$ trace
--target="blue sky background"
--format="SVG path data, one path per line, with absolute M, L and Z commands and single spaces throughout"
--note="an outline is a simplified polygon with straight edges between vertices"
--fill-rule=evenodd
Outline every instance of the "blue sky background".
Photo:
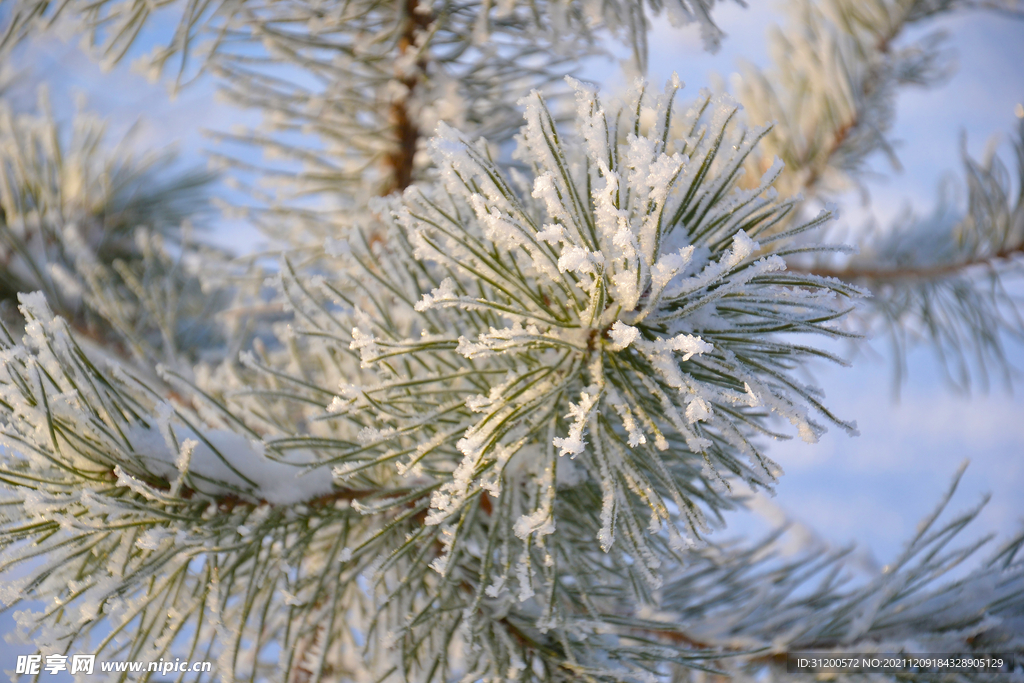
M 958 395 L 944 386 L 927 352 L 910 356 L 910 378 L 897 402 L 892 395 L 892 371 L 884 356 L 858 358 L 853 370 L 820 366 L 812 370 L 828 396 L 827 403 L 844 418 L 857 420 L 862 434 L 857 439 L 832 431 L 817 445 L 789 442 L 774 444 L 769 454 L 787 470 L 775 498 L 758 506 L 765 515 L 737 514 L 724 534 L 754 531 L 784 516 L 801 523 L 832 544 L 855 542 L 881 565 L 893 558 L 924 516 L 935 506 L 961 461 L 972 460 L 952 509 L 972 507 L 986 491 L 993 499 L 977 523 L 976 531 L 1008 534 L 1024 523 L 1024 386 L 1014 395 L 997 388 L 988 394 Z M 843 223 L 857 229 L 873 216 L 885 226 L 908 207 L 924 215 L 935 204 L 939 182 L 948 175 L 960 176 L 960 133 L 967 133 L 969 151 L 979 156 L 993 137 L 1004 141 L 1017 125 L 1014 108 L 1024 100 L 1024 22 L 990 14 L 958 14 L 923 28 L 947 30 L 960 67 L 947 83 L 931 90 L 907 90 L 900 96 L 894 137 L 901 141 L 897 151 L 905 170 L 895 174 L 884 159 L 875 159 L 878 176 L 868 181 L 869 206 L 853 193 L 842 201 Z M 68 118 L 76 92 L 85 93 L 90 108 L 108 118 L 113 140 L 136 124 L 135 143 L 141 148 L 162 148 L 174 142 L 185 165 L 203 165 L 202 151 L 213 146 L 201 133 L 202 128 L 224 130 L 255 117 L 218 102 L 211 82 L 201 82 L 171 100 L 162 84 L 152 84 L 125 65 L 105 74 L 73 45 L 47 39 L 23 49 L 18 63 L 32 72 L 13 93 L 22 103 L 31 102 L 35 83 L 47 82 L 58 115 Z M 703 52 L 696 27 L 675 29 L 660 23 L 651 34 L 650 80 L 658 84 L 676 70 L 693 94 L 717 72 L 727 81 L 739 57 L 766 65 L 765 26 L 780 19 L 775 5 L 754 0 L 748 10 L 726 3 L 714 15 L 728 36 L 717 56 Z M 213 239 L 236 248 L 256 249 L 261 239 L 254 231 L 237 223 L 224 223 Z M 615 87 L 623 82 L 611 62 L 594 62 L 584 75 Z M 0 644 L 0 669 L 13 668 L 13 655 L 32 648 Z M 0 631 L 10 631 L 12 617 L 0 614 Z M 1013 353 L 1018 366 L 1024 366 L 1024 349 Z M 1008 162 L 1006 142 L 1000 148 Z

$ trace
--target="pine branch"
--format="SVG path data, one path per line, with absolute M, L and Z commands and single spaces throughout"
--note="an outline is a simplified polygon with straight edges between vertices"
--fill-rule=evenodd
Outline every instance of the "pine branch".
M 1024 320 L 1020 315 L 1020 302 L 1012 290 L 1020 276 L 1024 243 L 1024 143 L 1019 135 L 1013 144 L 1017 166 L 1014 180 L 998 156 L 981 163 L 962 153 L 968 190 L 966 213 L 961 217 L 951 217 L 951 211 L 940 208 L 932 218 L 914 223 L 909 217 L 885 234 L 878 236 L 845 264 L 837 266 L 821 262 L 793 270 L 860 284 L 874 291 L 876 296 L 865 305 L 865 321 L 893 341 L 897 372 L 897 387 L 902 377 L 905 354 L 914 346 L 923 343 L 933 349 L 951 384 L 966 391 L 975 381 L 987 387 L 989 369 L 999 370 L 1008 383 L 1016 372 L 1004 347 L 1010 340 L 1024 340 Z
M 1002 626 L 1020 618 L 1024 584 L 1024 569 L 1019 554 L 1024 536 L 1013 537 L 962 578 L 946 583 L 945 576 L 973 556 L 992 539 L 986 538 L 952 550 L 950 545 L 979 514 L 984 503 L 939 525 L 963 472 L 963 466 L 935 511 L 924 521 L 899 558 L 867 581 L 856 581 L 848 563 L 851 549 L 833 551 L 818 548 L 791 559 L 779 554 L 776 536 L 761 544 L 711 553 L 682 570 L 683 575 L 667 588 L 664 608 L 674 605 L 676 618 L 685 623 L 715 624 L 699 636 L 712 642 L 741 642 L 753 650 L 757 643 L 770 650 L 771 660 L 760 656 L 736 658 L 736 671 L 762 672 L 785 681 L 785 653 L 826 650 L 833 652 L 982 652 L 1000 642 L 1010 653 L 1022 644 L 1013 626 Z M 736 591 L 757 590 L 757 598 L 746 601 L 751 610 L 735 612 Z
M 195 37 L 218 31 L 208 62 L 241 102 L 265 111 L 270 129 L 230 138 L 285 157 L 279 165 L 236 167 L 281 184 L 277 194 L 251 184 L 261 220 L 297 244 L 266 283 L 259 267 L 219 268 L 216 277 L 236 280 L 238 309 L 280 304 L 281 316 L 255 324 L 252 351 L 213 363 L 167 363 L 156 383 L 117 364 L 100 364 L 38 294 L 21 296 L 25 337 L 0 331 L 0 573 L 25 572 L 0 592 L 8 605 L 37 599 L 44 607 L 19 618 L 42 650 L 69 651 L 90 639 L 92 651 L 105 657 L 217 659 L 217 676 L 234 679 L 425 681 L 525 680 L 645 682 L 704 673 L 787 679 L 776 663 L 797 648 L 903 647 L 922 642 L 951 647 L 1024 649 L 1012 626 L 1024 616 L 1020 536 L 957 585 L 938 585 L 984 543 L 948 549 L 978 510 L 937 523 L 948 496 L 889 571 L 868 581 L 850 581 L 844 552 L 816 548 L 795 559 L 779 557 L 775 537 L 753 546 L 707 546 L 708 521 L 739 505 L 733 483 L 771 489 L 782 470 L 764 453 L 764 437 L 783 438 L 778 422 L 811 442 L 830 424 L 854 432 L 797 373 L 811 357 L 844 362 L 794 335 L 850 336 L 841 325 L 861 287 L 786 265 L 799 254 L 845 251 L 798 241 L 831 219 L 828 211 L 802 223 L 796 200 L 776 200 L 782 165 L 775 163 L 749 188 L 739 178 L 773 132 L 740 126 L 735 103 L 705 92 L 687 107 L 674 104 L 676 81 L 660 96 L 640 87 L 615 104 L 577 83 L 575 126 L 565 126 L 539 92 L 530 96 L 513 171 L 494 162 L 489 144 L 507 140 L 515 127 L 508 93 L 550 87 L 554 73 L 593 48 L 587 8 L 630 35 L 641 62 L 650 4 L 433 5 L 429 16 L 410 2 L 188 4 L 177 34 L 155 63 L 178 54 L 184 74 Z M 853 53 L 884 57 L 859 94 L 872 105 L 822 133 L 827 166 L 884 145 L 884 131 L 871 130 L 892 84 L 926 76 L 933 53 L 893 48 L 901 26 L 952 6 L 942 1 L 884 6 L 882 31 L 844 4 Z M 970 165 L 971 214 L 927 263 L 911 248 L 893 267 L 940 268 L 1020 253 L 1021 222 L 999 165 Z M 179 301 L 166 252 L 150 242 L 149 270 L 118 270 L 133 298 L 92 304 L 125 337 L 178 360 L 170 312 Z M 129 49 L 152 7 L 99 3 L 63 7 L 88 14 L 114 59 Z M 8 43 L 19 39 L 48 6 L 29 0 L 15 6 Z M 145 340 L 121 309 L 126 300 L 143 303 L 156 332 Z M 370 213 L 388 230 L 385 240 L 358 225 Z M 667 12 L 706 14 L 706 4 L 679 2 Z M 94 298 L 104 291 L 104 271 L 87 283 Z M 340 210 L 316 206 L 321 198 L 340 199 Z M 369 204 L 381 188 L 404 191 Z M 437 122 L 441 135 L 417 152 Z
M 692 337 L 672 342 L 689 355 L 695 384 L 672 384 L 670 364 L 647 345 L 701 308 L 722 299 L 721 312 L 743 309 L 742 282 L 770 282 L 764 259 L 729 284 L 717 282 L 734 264 L 740 226 L 754 234 L 777 217 L 762 196 L 773 174 L 756 191 L 730 192 L 736 170 L 759 136 L 729 130 L 730 110 L 698 102 L 691 119 L 672 117 L 671 90 L 663 97 L 637 100 L 606 116 L 592 94 L 580 89 L 581 142 L 554 140 L 554 123 L 539 100 L 528 117 L 520 155 L 539 178 L 532 195 L 516 193 L 483 151 L 453 133 L 435 143 L 435 158 L 448 187 L 434 196 L 410 189 L 403 204 L 391 207 L 391 232 L 385 243 L 349 244 L 345 263 L 364 275 L 336 289 L 319 278 L 305 285 L 287 263 L 280 284 L 309 342 L 307 358 L 320 341 L 356 353 L 363 366 L 380 369 L 377 382 L 342 377 L 342 391 L 329 406 L 331 424 L 359 429 L 359 447 L 339 443 L 330 457 L 340 481 L 387 474 L 396 460 L 401 476 L 442 477 L 443 484 L 430 495 L 424 529 L 441 529 L 403 550 L 470 593 L 473 632 L 512 627 L 514 641 L 554 658 L 554 668 L 602 678 L 613 674 L 572 662 L 564 644 L 553 639 L 553 620 L 594 613 L 584 595 L 615 597 L 597 586 L 632 585 L 639 601 L 652 599 L 644 584 L 656 585 L 655 557 L 673 552 L 664 537 L 645 538 L 637 517 L 666 515 L 667 534 L 699 533 L 700 500 L 714 511 L 730 502 L 711 487 L 691 484 L 675 454 L 708 448 L 701 461 L 723 466 L 721 477 L 755 477 L 771 466 L 743 434 L 764 415 L 740 407 L 725 394 L 709 399 L 708 410 L 738 423 L 704 431 L 696 410 L 703 404 L 670 405 L 684 385 L 697 394 L 719 382 L 730 390 L 771 391 L 764 382 L 729 380 L 742 372 Z M 635 230 L 648 218 L 663 217 L 663 234 L 640 237 L 624 268 L 647 249 L 655 250 L 630 278 L 588 269 L 582 249 L 607 248 L 592 258 L 612 269 L 620 257 L 603 200 L 602 177 L 621 194 L 622 212 L 636 211 Z M 541 567 L 577 565 L 595 535 L 608 552 L 621 542 L 627 554 L 653 564 L 615 577 L 594 558 L 589 578 L 568 569 L 581 590 L 564 591 Z M 487 597 L 500 597 L 517 574 L 522 603 L 544 582 L 551 588 L 551 609 L 522 621 L 491 620 Z M 692 287 L 664 288 L 673 278 L 673 251 L 685 233 L 715 245 L 704 266 L 694 266 Z M 401 630 L 404 655 L 414 660 L 427 633 L 438 633 L 462 608 L 429 608 Z M 582 452 L 586 428 L 595 448 L 587 479 L 601 482 L 554 493 L 553 479 L 578 468 L 554 453 Z M 660 124 L 643 134 L 667 147 L 644 158 L 640 141 L 629 149 L 615 131 L 639 130 L 635 112 L 650 106 Z M 518 569 L 508 550 L 501 578 L 489 588 L 490 553 L 479 559 L 469 546 L 519 545 L 527 542 Z M 590 180 L 570 174 L 570 148 L 589 148 L 594 159 L 616 159 L 612 169 L 590 166 Z M 668 194 L 645 204 L 645 185 L 628 185 L 622 164 L 632 184 L 656 167 L 670 179 Z M 756 343 L 736 352 L 784 385 L 783 364 L 760 363 Z M 739 442 L 753 454 L 757 469 L 742 465 L 728 452 Z M 365 312 L 351 331 L 340 317 L 349 306 Z M 590 277 L 605 283 L 607 299 L 597 307 Z M 320 288 L 343 309 L 332 310 L 309 293 Z M 704 338 L 725 340 L 731 333 L 725 320 Z M 582 392 L 563 424 L 558 404 Z M 608 389 L 601 389 L 597 358 L 606 355 Z M 594 393 L 614 393 L 605 411 L 593 406 Z M 690 137 L 707 109 L 709 130 L 699 138 Z M 544 543 L 550 526 L 560 529 L 558 549 Z M 508 508 L 508 496 L 528 496 L 519 512 Z M 529 358 L 547 348 L 551 359 L 540 367 Z M 765 402 L 781 412 L 793 404 L 764 396 Z M 536 492 L 523 476 L 523 468 L 541 480 Z M 816 427 L 802 421 L 789 412 L 810 439 Z M 561 205 L 541 189 L 554 182 Z M 767 316 L 793 322 L 789 308 Z M 818 322 L 805 321 L 806 330 L 828 333 Z M 691 653 L 695 666 L 714 653 Z M 669 449 L 656 457 L 651 438 Z M 667 414 L 677 410 L 687 414 L 686 423 Z M 814 287 L 820 282 L 801 278 L 800 287 Z M 546 454 L 529 444 L 544 439 Z M 625 314 L 639 329 L 615 320 Z M 772 353 L 786 354 L 785 346 L 772 345 Z M 631 345 L 641 351 L 614 355 Z
M 747 66 L 738 94 L 752 119 L 777 119 L 762 148 L 781 157 L 790 172 L 785 190 L 824 197 L 855 183 L 870 155 L 881 150 L 899 167 L 886 133 L 893 122 L 895 93 L 904 85 L 931 86 L 950 71 L 937 33 L 903 47 L 900 38 L 908 27 L 945 13 L 985 8 L 984 4 L 952 1 L 850 3 L 842 0 L 804 2 L 793 7 L 793 28 L 772 38 L 776 69 L 766 73 Z M 865 307 L 868 324 L 891 340 L 898 387 L 904 375 L 905 354 L 922 340 L 933 349 L 952 386 L 965 390 L 975 381 L 987 386 L 989 370 L 996 369 L 1008 382 L 1015 371 L 1007 360 L 1006 341 L 1024 338 L 1018 303 L 1004 288 L 1003 280 L 1016 274 L 1023 238 L 1013 226 L 1020 199 L 1014 200 L 1003 170 L 992 172 L 965 158 L 969 181 L 969 215 L 960 223 L 942 215 L 916 225 L 909 217 L 885 235 L 861 244 L 861 254 L 840 265 L 824 259 L 810 265 L 795 258 L 791 264 L 795 271 L 860 284 L 875 293 Z M 752 167 L 764 170 L 768 154 L 753 161 Z M 1005 6 L 1019 12 L 1017 2 Z
M 674 26 L 698 22 L 706 49 L 716 52 L 724 35 L 710 16 L 716 0 L 673 0 L 668 3 L 637 0 L 595 1 L 565 0 L 549 6 L 526 6 L 532 20 L 524 26 L 533 31 L 544 32 L 550 29 L 547 18 L 554 17 L 573 34 L 582 34 L 590 41 L 600 32 L 608 32 L 622 40 L 632 48 L 636 65 L 642 71 L 646 69 L 649 17 L 664 17 Z M 145 30 L 155 12 L 175 5 L 167 0 L 154 5 L 139 1 L 117 3 L 107 0 L 88 2 L 37 0 L 16 0 L 8 11 L 0 40 L 0 52 L 11 50 L 28 37 L 62 22 L 77 22 L 76 29 L 83 27 L 104 62 L 111 66 L 125 58 Z M 159 45 L 148 59 L 148 69 L 158 77 L 174 58 L 178 61 L 175 83 L 178 88 L 201 73 L 207 60 L 215 57 L 230 40 L 228 33 L 249 10 L 261 7 L 251 0 L 246 3 L 185 1 L 176 12 L 177 26 L 167 45 Z M 478 14 L 472 32 L 476 46 L 485 45 L 493 27 L 503 25 L 509 13 L 489 1 L 472 7 Z M 312 19 L 311 33 L 315 35 L 332 21 L 332 11 L 319 5 L 295 2 L 288 9 L 288 16 Z M 432 8 L 436 15 L 464 11 L 466 7 L 443 1 Z M 570 37 L 563 32 L 558 38 L 564 40 Z M 599 17 L 603 25 L 594 25 Z
M 99 371 L 37 296 L 23 297 L 27 336 L 22 345 L 7 341 L 0 396 L 6 442 L 17 457 L 2 475 L 18 491 L 3 533 L 15 567 L 23 558 L 11 545 L 33 538 L 50 562 L 33 575 L 25 594 L 65 604 L 63 611 L 36 615 L 39 632 L 72 642 L 98 629 L 133 629 L 132 646 L 165 655 L 178 645 L 169 633 L 194 632 L 221 650 L 220 670 L 239 676 L 238 642 L 252 642 L 244 661 L 259 662 L 264 643 L 281 642 L 284 677 L 383 675 L 398 656 L 403 678 L 486 676 L 538 668 L 549 681 L 581 676 L 632 680 L 669 659 L 703 667 L 718 654 L 668 642 L 656 653 L 627 644 L 633 627 L 615 620 L 654 600 L 661 564 L 677 559 L 707 532 L 705 518 L 735 504 L 724 488 L 735 477 L 768 488 L 779 470 L 753 443 L 772 411 L 787 418 L 810 440 L 823 430 L 810 411 L 850 429 L 789 375 L 797 359 L 816 353 L 759 331 L 834 333 L 829 323 L 843 314 L 832 295 L 855 296 L 858 290 L 781 271 L 782 261 L 752 241 L 791 206 L 767 199 L 772 174 L 754 191 L 735 190 L 737 171 L 761 135 L 733 127 L 734 109 L 707 97 L 686 115 L 672 105 L 677 84 L 660 97 L 639 92 L 619 111 L 579 85 L 578 141 L 565 140 L 537 95 L 527 113 L 520 156 L 537 178 L 532 192 L 517 192 L 484 152 L 450 131 L 432 144 L 444 188 L 410 190 L 383 212 L 391 231 L 385 243 L 350 245 L 349 267 L 363 273 L 334 283 L 306 277 L 285 260 L 278 281 L 295 317 L 277 349 L 250 355 L 196 384 L 166 370 L 162 378 L 189 401 L 171 408 L 157 389 L 120 371 Z M 363 657 L 341 661 L 337 652 L 352 634 L 334 625 L 340 604 L 366 611 L 361 635 L 374 644 Z M 98 570 L 75 553 L 94 541 L 127 558 L 120 576 Z M 206 609 L 240 625 L 234 643 L 221 624 L 203 625 Z M 118 612 L 115 594 L 158 610 Z M 355 575 L 371 575 L 373 591 L 356 599 Z M 607 653 L 601 644 L 609 628 L 625 641 Z M 647 106 L 657 112 L 653 128 L 640 120 Z
M 831 0 L 824 2 L 805 1 L 791 5 L 789 30 L 773 32 L 771 47 L 775 69 L 764 72 L 749 64 L 744 65 L 737 94 L 752 122 L 776 122 L 753 166 L 763 172 L 773 155 L 782 158 L 789 172 L 786 193 L 804 192 L 807 196 L 832 195 L 857 183 L 868 157 L 882 151 L 897 170 L 900 166 L 887 135 L 895 116 L 894 102 L 899 89 L 908 85 L 931 87 L 947 77 L 952 67 L 949 53 L 942 49 L 944 35 L 936 32 L 908 45 L 900 45 L 900 38 L 908 28 L 934 17 L 953 12 L 987 8 L 986 4 L 953 0 L 901 2 L 877 0 L 868 3 Z M 1012 12 L 1024 12 L 1015 1 L 1006 5 Z
M 199 285 L 181 263 L 197 257 L 201 251 L 190 243 L 193 220 L 200 229 L 211 214 L 205 191 L 213 176 L 199 172 L 170 173 L 172 159 L 163 153 L 133 154 L 127 151 L 128 140 L 108 148 L 102 123 L 84 112 L 77 113 L 70 137 L 58 126 L 49 110 L 45 91 L 40 92 L 39 114 L 14 114 L 4 103 L 0 108 L 0 298 L 11 305 L 18 292 L 41 290 L 80 333 L 126 358 L 131 355 L 145 366 L 158 362 L 175 363 L 180 352 L 187 355 L 210 343 L 211 328 L 198 322 L 219 299 L 212 296 L 205 304 L 187 295 Z M 177 260 L 170 258 L 168 246 L 182 253 Z M 205 255 L 212 262 L 216 255 L 207 248 Z

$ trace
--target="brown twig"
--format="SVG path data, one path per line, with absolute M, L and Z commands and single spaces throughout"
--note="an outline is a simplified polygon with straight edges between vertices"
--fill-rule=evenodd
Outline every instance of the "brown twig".
M 787 270 L 791 272 L 834 278 L 849 282 L 856 281 L 891 282 L 907 280 L 917 280 L 940 279 L 956 275 L 971 268 L 982 267 L 993 267 L 997 261 L 1011 260 L 1024 254 L 1024 242 L 1013 247 L 1006 247 L 991 255 L 966 260 L 953 263 L 924 266 L 916 266 L 893 268 L 860 268 L 855 266 L 843 268 L 813 267 L 809 268 L 791 267 Z
M 415 156 L 420 135 L 420 130 L 410 111 L 410 99 L 427 65 L 426 59 L 422 56 L 417 60 L 415 72 L 409 73 L 395 69 L 395 78 L 406 87 L 405 94 L 391 103 L 388 109 L 388 119 L 393 131 L 395 147 L 385 155 L 384 163 L 388 176 L 381 187 L 380 194 L 383 196 L 406 189 L 412 182 Z M 412 49 L 416 49 L 416 39 L 418 34 L 427 29 L 432 19 L 430 12 L 421 12 L 418 0 L 404 0 L 404 23 L 398 43 L 399 56 L 404 56 Z
M 810 173 L 803 187 L 810 189 L 814 187 L 820 179 L 822 168 L 827 166 L 828 162 L 839 150 L 851 132 L 858 124 L 859 117 L 856 113 L 850 120 L 845 123 L 834 133 L 833 142 L 820 165 L 812 165 Z

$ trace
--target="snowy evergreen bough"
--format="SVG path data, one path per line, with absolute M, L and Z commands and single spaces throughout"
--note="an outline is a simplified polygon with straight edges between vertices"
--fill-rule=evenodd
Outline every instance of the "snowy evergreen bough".
M 756 487 L 771 487 L 780 469 L 755 446 L 754 433 L 772 434 L 765 418 L 773 412 L 791 422 L 808 442 L 824 430 L 816 416 L 842 425 L 790 371 L 806 357 L 824 352 L 782 341 L 782 333 L 844 334 L 834 324 L 858 290 L 814 276 L 789 276 L 776 245 L 829 219 L 828 213 L 795 228 L 774 231 L 792 204 L 775 201 L 770 185 L 782 166 L 777 166 L 749 191 L 735 188 L 744 158 L 763 133 L 732 125 L 736 107 L 705 92 L 686 112 L 673 106 L 677 82 L 663 96 L 651 97 L 640 87 L 629 102 L 605 109 L 594 93 L 578 84 L 576 132 L 563 142 L 542 100 L 531 97 L 516 156 L 531 169 L 532 178 L 519 177 L 520 190 L 488 159 L 486 147 L 470 144 L 452 130 L 444 130 L 431 147 L 444 184 L 432 193 L 414 187 L 389 208 L 393 228 L 385 244 L 404 247 L 393 255 L 356 253 L 353 264 L 376 260 L 384 274 L 379 282 L 400 299 L 384 302 L 369 289 L 361 294 L 376 315 L 353 328 L 351 348 L 359 351 L 362 364 L 383 372 L 381 388 L 347 389 L 332 408 L 340 416 L 399 399 L 390 382 L 417 380 L 416 365 L 436 375 L 419 392 L 425 399 L 411 424 L 387 410 L 375 417 L 381 438 L 410 434 L 419 443 L 456 439 L 461 463 L 433 499 L 428 524 L 456 520 L 468 501 L 485 491 L 500 492 L 506 467 L 555 478 L 543 486 L 537 508 L 514 524 L 517 537 L 537 541 L 555 529 L 550 506 L 559 477 L 597 481 L 602 492 L 600 543 L 608 551 L 620 525 L 649 569 L 657 565 L 638 532 L 646 526 L 655 531 L 676 512 L 666 531 L 675 547 L 691 547 L 707 528 L 697 500 L 719 507 L 716 485 L 736 476 Z M 452 434 L 445 436 L 421 416 L 431 406 L 447 406 Z M 626 513 L 633 493 L 648 507 L 649 524 Z M 404 303 L 419 313 L 400 323 L 395 305 Z M 421 451 L 400 467 L 424 466 Z M 474 394 L 464 399 L 453 388 Z
M 773 128 L 747 164 L 752 169 L 766 169 L 777 155 L 788 169 L 777 185 L 783 194 L 803 194 L 806 200 L 826 201 L 854 187 L 866 194 L 872 158 L 884 157 L 896 172 L 901 169 L 893 133 L 898 95 L 902 90 L 940 86 L 956 69 L 956 56 L 946 32 L 927 27 L 935 19 L 985 7 L 1019 19 L 1024 15 L 1020 1 L 989 2 L 970 0 L 798 0 L 786 4 L 787 25 L 769 29 L 771 64 L 767 69 L 744 63 L 734 91 L 750 122 L 774 121 Z M 869 288 L 873 295 L 857 313 L 859 327 L 876 333 L 866 335 L 883 341 L 893 359 L 896 389 L 907 378 L 906 357 L 915 347 L 929 348 L 950 385 L 961 391 L 990 386 L 996 378 L 1008 387 L 1020 375 L 1007 342 L 1024 339 L 1024 324 L 1014 292 L 1019 286 L 1024 240 L 1020 194 L 1024 176 L 1019 125 L 1008 168 L 995 154 L 978 161 L 963 153 L 963 181 L 940 186 L 935 211 L 928 216 L 901 215 L 892 226 L 858 237 L 859 255 L 848 259 L 825 258 L 793 265 L 794 269 L 840 279 Z M 962 207 L 961 191 L 968 199 Z
M 147 195 L 124 173 L 125 202 L 99 170 L 128 168 L 102 156 L 90 123 L 80 158 L 64 159 L 53 119 L 3 119 L 4 233 L 21 239 L 38 222 L 37 249 L 13 250 L 7 274 L 23 320 L 0 332 L 0 600 L 41 653 L 95 653 L 99 660 L 213 660 L 216 681 L 706 681 L 710 673 L 746 680 L 809 680 L 786 671 L 785 656 L 798 652 L 1024 652 L 1024 531 L 977 560 L 988 538 L 956 541 L 981 508 L 946 514 L 956 483 L 895 561 L 875 576 L 858 574 L 850 552 L 812 542 L 789 554 L 784 530 L 761 541 L 724 543 L 714 533 L 751 490 L 772 492 L 783 470 L 766 451 L 772 441 L 796 436 L 812 443 L 829 427 L 856 433 L 805 377 L 811 361 L 845 362 L 823 348 L 830 339 L 853 340 L 859 301 L 899 332 L 933 320 L 935 291 L 964 302 L 931 329 L 942 353 L 986 348 L 982 364 L 1002 360 L 1000 340 L 1020 330 L 1017 304 L 1000 287 L 1021 256 L 1021 201 L 999 162 L 970 163 L 970 214 L 936 239 L 930 224 L 860 251 L 823 244 L 836 210 L 820 199 L 857 176 L 868 153 L 886 148 L 896 86 L 933 79 L 936 43 L 889 49 L 906 25 L 973 2 L 823 0 L 796 6 L 803 33 L 789 41 L 817 58 L 780 77 L 748 69 L 737 97 L 703 91 L 684 101 L 675 77 L 662 92 L 639 81 L 617 100 L 562 74 L 597 50 L 600 31 L 626 33 L 642 66 L 650 11 L 701 20 L 710 43 L 718 39 L 705 2 L 393 3 L 189 2 L 167 7 L 182 23 L 148 62 L 158 73 L 180 56 L 179 82 L 204 67 L 224 81 L 232 101 L 265 113 L 263 129 L 223 137 L 284 158 L 266 166 L 221 156 L 237 179 L 274 181 L 266 192 L 253 182 L 247 216 L 288 247 L 269 271 L 117 222 L 125 253 L 75 250 L 76 225 L 102 226 L 105 205 L 140 207 L 124 220 L 170 235 L 196 202 L 196 183 Z M 4 6 L 2 48 L 11 49 L 45 24 L 69 18 L 114 61 L 127 53 L 157 4 L 21 0 Z M 970 312 L 995 331 L 957 343 Z M 92 181 L 75 186 L 75 161 Z M 931 253 L 901 246 L 931 240 Z M 753 126 L 768 111 L 778 124 Z
M 8 500 L 6 568 L 45 555 L 46 561 L 6 595 L 16 603 L 23 594 L 55 606 L 20 618 L 39 643 L 65 648 L 94 630 L 103 634 L 98 651 L 156 659 L 187 642 L 190 659 L 201 646 L 217 652 L 222 675 L 258 675 L 269 649 L 279 649 L 285 676 L 312 664 L 314 672 L 379 675 L 492 677 L 520 670 L 545 677 L 641 678 L 647 659 L 685 662 L 714 654 L 611 647 L 606 639 L 630 626 L 639 604 L 655 605 L 664 567 L 677 567 L 709 530 L 704 516 L 732 506 L 730 480 L 769 488 L 781 470 L 756 445 L 777 413 L 811 441 L 824 429 L 815 416 L 838 423 L 791 371 L 806 357 L 825 353 L 782 339 L 795 333 L 843 334 L 835 325 L 858 290 L 817 276 L 787 274 L 779 245 L 828 219 L 827 213 L 797 228 L 777 229 L 792 204 L 775 201 L 770 185 L 778 166 L 750 190 L 735 187 L 745 157 L 763 133 L 734 125 L 735 105 L 705 93 L 685 111 L 674 105 L 676 83 L 654 98 L 640 87 L 625 104 L 607 105 L 579 84 L 576 139 L 562 141 L 540 97 L 529 100 L 518 155 L 534 176 L 517 192 L 480 146 L 447 129 L 431 144 L 443 183 L 383 204 L 390 228 L 383 240 L 347 250 L 353 276 L 304 282 L 286 263 L 279 282 L 294 307 L 304 356 L 331 360 L 339 386 L 269 368 L 249 353 L 244 364 L 278 386 L 210 396 L 169 370 L 163 379 L 191 394 L 195 410 L 170 404 L 141 378 L 97 369 L 38 295 L 22 296 L 26 339 L 4 343 L 4 438 L 11 455 L 4 479 L 26 493 Z M 366 622 L 339 620 L 338 602 L 366 614 Z M 300 417 L 310 428 L 296 431 L 284 416 Z M 312 295 L 313 286 L 332 295 L 335 304 Z M 399 645 L 400 665 L 390 661 L 391 643 Z M 358 639 L 367 639 L 368 658 L 361 660 Z

